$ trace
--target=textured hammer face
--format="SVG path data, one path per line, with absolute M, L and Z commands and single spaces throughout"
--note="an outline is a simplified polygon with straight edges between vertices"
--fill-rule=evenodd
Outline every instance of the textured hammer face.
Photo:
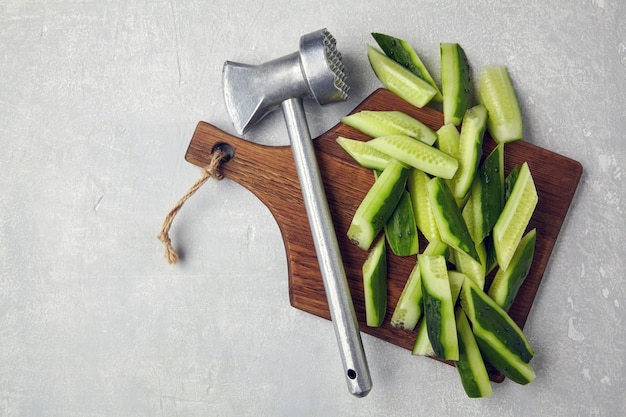
M 324 29 L 302 36 L 299 51 L 260 65 L 250 65 L 227 61 L 223 70 L 223 82 L 225 102 L 235 128 L 239 134 L 244 134 L 247 130 L 281 105 L 286 100 L 296 98 L 302 99 L 313 98 L 320 104 L 326 104 L 347 99 L 348 86 L 340 53 L 336 50 L 336 41 L 328 31 Z
M 303 72 L 310 87 L 311 94 L 319 104 L 327 104 L 339 101 L 343 101 L 347 100 L 349 87 L 348 85 L 341 54 L 336 47 L 336 39 L 325 29 L 302 36 L 300 43 L 300 58 Z

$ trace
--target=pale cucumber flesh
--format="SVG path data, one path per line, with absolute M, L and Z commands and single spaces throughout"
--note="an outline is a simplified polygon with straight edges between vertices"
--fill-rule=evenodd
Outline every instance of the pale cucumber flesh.
M 374 148 L 412 167 L 425 172 L 431 175 L 443 178 L 452 178 L 457 170 L 458 162 L 456 159 L 434 147 L 425 144 L 410 137 L 402 135 L 392 135 L 369 140 L 368 144 Z
M 523 235 L 529 223 L 538 202 L 538 196 L 528 163 L 523 163 L 520 169 L 519 175 L 500 215 L 493 229 L 493 238 L 498 264 L 502 269 L 506 270 Z
M 391 322 L 392 326 L 411 331 L 415 328 L 422 315 L 422 291 L 421 276 L 418 263 L 416 263 L 410 274 L 392 315 Z
M 431 146 L 437 139 L 437 135 L 435 131 L 420 121 L 400 111 L 385 111 L 363 110 L 341 118 L 341 121 L 345 124 L 356 129 L 372 138 L 393 135 L 405 135 L 421 141 Z
M 515 91 L 513 87 L 506 67 L 502 66 L 488 66 L 483 68 L 480 78 L 479 87 L 479 101 L 486 107 L 489 114 L 488 129 L 491 136 L 497 143 L 505 143 L 515 141 L 522 139 L 523 133 L 523 125 L 521 112 Z
M 430 84 L 370 45 L 367 45 L 367 53 L 370 64 L 377 77 L 388 90 L 420 109 L 430 102 L 432 98 L 436 95 L 436 91 Z
M 421 170 L 413 169 L 409 175 L 407 182 L 407 186 L 412 200 L 415 213 L 417 226 L 424 236 L 429 242 L 440 241 L 441 239 L 428 195 L 427 185 L 430 180 L 429 176 Z
M 336 141 L 358 164 L 366 168 L 382 171 L 389 163 L 391 157 L 371 147 L 365 142 L 353 139 L 342 137 L 338 137 Z

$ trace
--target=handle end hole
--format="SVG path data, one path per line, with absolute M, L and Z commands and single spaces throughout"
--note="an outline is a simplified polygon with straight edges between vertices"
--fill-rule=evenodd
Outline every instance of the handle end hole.
M 356 379 L 357 375 L 356 371 L 352 369 L 348 369 L 347 374 L 348 378 L 352 380 Z

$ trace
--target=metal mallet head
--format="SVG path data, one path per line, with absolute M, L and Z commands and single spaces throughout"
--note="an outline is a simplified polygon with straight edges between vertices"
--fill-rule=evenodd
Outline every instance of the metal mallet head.
M 335 40 L 327 30 L 323 29 L 301 37 L 299 51 L 264 64 L 254 66 L 226 61 L 223 76 L 225 101 L 236 129 L 241 135 L 270 112 L 280 107 L 283 111 L 305 206 L 318 259 L 333 325 L 342 360 L 349 391 L 355 396 L 362 397 L 368 394 L 372 385 L 354 308 L 335 232 L 303 106 L 302 99 L 313 98 L 321 105 L 347 99 L 348 86 L 340 54 L 337 50 Z
M 242 134 L 268 114 L 278 108 L 285 100 L 293 98 L 312 98 L 322 105 L 347 99 L 349 89 L 340 52 L 336 48 L 336 40 L 327 30 L 323 29 L 301 37 L 299 51 L 260 65 L 249 65 L 227 61 L 224 66 L 223 75 L 224 91 L 227 108 L 238 134 Z

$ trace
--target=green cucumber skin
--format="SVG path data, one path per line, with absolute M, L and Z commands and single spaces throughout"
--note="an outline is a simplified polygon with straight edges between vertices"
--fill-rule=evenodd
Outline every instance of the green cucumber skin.
M 471 216 L 474 218 L 473 222 L 474 228 L 469 230 L 475 242 L 482 242 L 486 236 L 490 233 L 497 220 L 504 205 L 504 144 L 499 144 L 485 159 L 479 168 L 474 179 L 469 198 L 471 204 L 467 204 L 463 210 L 463 217 Z
M 507 312 L 513 303 L 521 286 L 526 278 L 532 265 L 534 254 L 536 239 L 536 229 L 532 229 L 521 241 L 506 271 L 499 270 L 496 274 L 489 290 L 488 295 L 499 305 Z
M 371 33 L 372 36 L 386 55 L 429 83 L 437 92 L 433 99 L 441 102 L 443 98 L 439 88 L 421 60 L 409 43 L 404 40 L 386 34 L 378 33 Z
M 363 266 L 363 277 L 365 301 L 366 318 L 366 322 L 369 327 L 378 327 L 382 325 L 385 316 L 387 304 L 387 267 L 385 237 L 381 237 L 374 246 Z M 375 263 L 374 268 L 371 269 L 370 263 Z
M 442 87 L 444 115 L 444 124 L 451 123 L 457 126 L 460 124 L 468 107 L 470 95 L 470 69 L 468 60 L 464 50 L 459 44 L 455 43 L 440 43 Z
M 440 358 L 444 358 L 446 354 L 441 338 L 441 328 L 442 326 L 440 318 L 442 307 L 441 301 L 431 296 L 426 291 L 423 298 L 424 308 L 424 314 L 427 319 L 426 320 L 429 325 L 427 328 L 428 337 L 435 355 Z
M 483 222 L 483 233 L 480 240 L 483 240 L 493 227 L 504 205 L 504 145 L 498 145 L 485 160 L 482 169 L 479 169 L 478 174 L 481 186 L 481 205 L 484 213 Z
M 372 186 L 359 206 L 356 210 L 347 234 L 350 240 L 364 250 L 368 250 L 376 235 L 382 230 L 398 203 L 405 189 L 406 183 L 410 170 L 398 161 L 392 160 Z
M 436 356 L 429 339 L 426 320 L 422 320 L 417 332 L 417 336 L 412 351 L 412 355 L 429 356 Z M 434 240 L 429 242 L 423 252 L 423 255 L 440 256 L 448 257 L 449 253 L 449 246 L 438 240 Z M 420 303 L 423 304 L 423 291 L 420 291 Z M 454 296 L 452 285 L 452 280 L 451 283 L 451 296 Z M 419 269 L 419 260 L 416 267 Z M 424 307 L 421 304 L 420 309 Z M 458 293 L 455 294 L 458 298 Z
M 462 309 L 457 309 L 456 313 L 457 319 L 456 321 L 459 338 L 459 360 L 454 362 L 465 392 L 471 398 L 481 398 L 491 396 L 493 392 L 490 379 L 478 345 L 473 334 L 466 315 Z
M 484 239 L 485 253 L 486 257 L 485 264 L 485 274 L 487 275 L 493 271 L 497 266 L 497 260 L 494 243 L 491 235 L 489 235 Z
M 477 315 L 479 318 L 480 325 L 484 330 L 497 336 L 507 348 L 514 352 L 518 352 L 521 359 L 525 362 L 529 362 L 533 356 L 533 352 L 525 348 L 524 340 L 514 334 L 512 336 L 511 327 L 505 322 L 501 320 L 488 319 L 495 316 L 492 315 L 493 307 L 484 302 L 484 299 L 478 295 L 476 291 L 472 292 L 473 302 L 477 311 Z
M 414 74 L 403 66 L 376 49 L 369 44 L 367 47 L 367 55 L 371 66 L 376 76 L 387 89 L 393 93 L 416 107 L 421 108 L 427 105 L 436 94 L 436 90 L 427 82 Z
M 461 304 L 468 317 L 473 324 L 474 334 L 489 334 L 493 335 L 507 352 L 508 355 L 514 356 L 527 363 L 532 359 L 534 352 L 522 330 L 518 326 L 503 309 L 484 292 L 469 280 L 465 280 L 461 293 Z
M 404 190 L 400 199 L 394 211 L 384 227 L 387 240 L 392 251 L 397 256 L 408 256 L 417 254 L 419 250 L 419 242 L 414 212 L 409 192 Z
M 436 177 L 431 179 L 428 184 L 429 196 L 438 228 L 441 236 L 441 240 L 454 248 L 464 252 L 481 264 L 481 261 L 464 219 L 449 188 L 442 178 Z
M 480 350 L 486 361 L 492 365 L 505 376 L 518 384 L 525 385 L 535 379 L 535 373 L 531 366 L 515 355 L 493 346 L 494 344 L 483 338 L 481 335 L 474 332 L 474 336 Z
M 436 276 L 436 271 L 447 271 L 445 259 L 442 255 L 433 256 L 425 255 L 419 255 L 418 261 L 422 278 L 423 304 L 424 315 L 427 325 L 428 336 L 436 356 L 445 360 L 458 360 L 458 337 L 456 333 L 456 327 L 454 313 L 454 304 L 452 298 L 449 279 L 447 277 L 443 278 Z
M 519 176 L 520 170 L 520 166 L 516 165 L 507 176 L 505 180 L 504 197 L 504 201 L 508 200 L 509 197 Z
M 479 104 L 467 110 L 464 116 L 459 139 L 459 151 L 458 158 L 459 166 L 453 181 L 454 182 L 453 195 L 458 199 L 464 199 L 469 192 L 478 168 L 482 155 L 482 148 L 487 118 L 487 112 L 483 105 Z

